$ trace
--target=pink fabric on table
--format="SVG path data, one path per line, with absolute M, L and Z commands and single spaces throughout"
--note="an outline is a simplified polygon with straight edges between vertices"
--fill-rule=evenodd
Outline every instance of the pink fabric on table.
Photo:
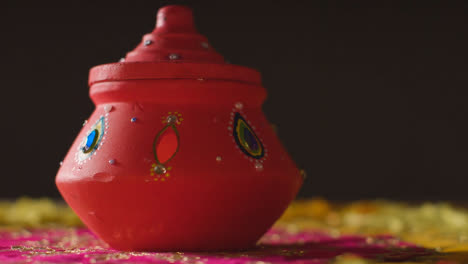
M 262 239 L 257 248 L 240 252 L 214 252 L 192 253 L 176 252 L 168 253 L 146 252 L 122 252 L 111 249 L 87 229 L 68 228 L 49 229 L 0 231 L 0 263 L 137 263 L 216 264 L 230 264 L 247 263 L 252 264 L 281 263 L 328 263 L 337 256 L 344 254 L 352 254 L 366 258 L 382 261 L 407 261 L 416 257 L 434 254 L 434 251 L 406 243 L 391 236 L 377 236 L 373 237 L 353 236 L 345 236 L 333 237 L 322 232 L 309 231 L 305 232 L 293 233 L 277 229 L 270 230 Z

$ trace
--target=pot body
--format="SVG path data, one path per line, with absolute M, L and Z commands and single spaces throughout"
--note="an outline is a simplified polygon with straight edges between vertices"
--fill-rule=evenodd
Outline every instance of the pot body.
M 194 79 L 142 79 L 138 80 L 108 81 L 93 83 L 89 92 L 96 108 L 71 147 L 56 177 L 56 183 L 65 200 L 89 228 L 112 247 L 122 250 L 194 251 L 243 249 L 253 246 L 281 215 L 294 198 L 302 183 L 302 178 L 294 163 L 280 143 L 271 126 L 262 113 L 261 106 L 266 96 L 264 88 L 259 85 L 233 81 Z

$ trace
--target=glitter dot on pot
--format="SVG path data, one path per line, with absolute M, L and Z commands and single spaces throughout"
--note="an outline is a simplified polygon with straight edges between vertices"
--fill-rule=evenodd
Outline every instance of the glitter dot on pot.
M 263 171 L 263 164 L 258 162 L 258 163 L 255 164 L 255 169 L 258 171 Z
M 144 42 L 144 46 L 148 46 L 152 44 L 154 42 L 151 40 L 145 40 Z
M 113 106 L 111 105 L 105 105 L 104 108 L 105 112 L 108 113 L 113 109 Z
M 243 103 L 239 102 L 235 103 L 235 108 L 237 108 L 239 110 L 243 109 Z
M 174 54 L 171 54 L 168 56 L 170 60 L 176 60 L 180 59 L 180 56 L 178 54 L 172 53 Z

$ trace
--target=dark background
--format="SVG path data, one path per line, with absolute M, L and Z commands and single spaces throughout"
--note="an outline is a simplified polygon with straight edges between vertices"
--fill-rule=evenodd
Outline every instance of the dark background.
M 230 62 L 255 68 L 262 72 L 264 85 L 270 94 L 263 107 L 268 119 L 279 126 L 279 136 L 299 166 L 307 171 L 308 177 L 299 196 L 323 196 L 330 199 L 386 198 L 416 200 L 468 200 L 468 162 L 467 11 L 464 1 L 370 1 L 366 2 L 302 1 L 200 1 L 193 3 L 185 2 L 194 8 L 198 30 L 210 39 L 211 44 Z M 0 197 L 35 196 L 59 196 L 54 184 L 54 178 L 60 162 L 94 106 L 88 97 L 87 77 L 89 68 L 99 64 L 115 62 L 138 44 L 145 33 L 153 30 L 157 9 L 163 5 L 182 2 L 178 1 L 97 1 L 93 2 L 67 1 L 54 3 L 14 1 L 1 3 L 1 60 L 2 162 L 0 186 Z

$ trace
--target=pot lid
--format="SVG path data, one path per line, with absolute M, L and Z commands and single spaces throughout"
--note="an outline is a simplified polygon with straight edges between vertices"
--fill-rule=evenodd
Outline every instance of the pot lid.
M 229 64 L 225 62 L 223 57 L 212 48 L 206 37 L 198 33 L 194 24 L 192 10 L 186 6 L 170 5 L 159 9 L 157 16 L 155 29 L 150 33 L 143 36 L 142 40 L 134 50 L 127 53 L 126 57 L 119 62 L 97 66 L 91 69 L 89 79 L 89 84 L 106 81 L 149 79 L 210 79 L 240 81 L 260 84 L 260 74 L 253 69 Z

